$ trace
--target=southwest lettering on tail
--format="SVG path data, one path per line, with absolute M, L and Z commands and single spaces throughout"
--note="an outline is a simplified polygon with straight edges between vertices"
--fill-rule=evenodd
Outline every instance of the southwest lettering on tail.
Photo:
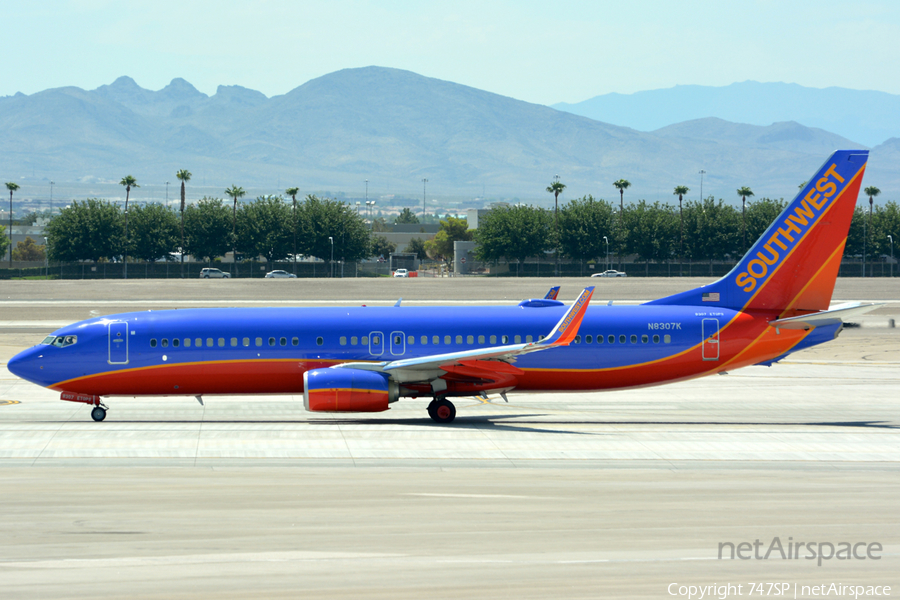
M 792 352 L 835 339 L 842 319 L 868 307 L 828 309 L 868 155 L 866 151 L 836 151 L 727 276 L 701 287 L 640 305 L 590 306 L 594 287 L 587 287 L 570 307 L 555 299 L 557 287 L 546 298 L 527 300 L 515 306 L 428 307 L 220 308 L 138 312 L 95 318 L 61 328 L 38 345 L 11 358 L 7 368 L 15 375 L 63 393 L 61 399 L 93 405 L 91 417 L 102 422 L 107 410 L 103 400 L 110 396 L 237 395 L 303 394 L 306 409 L 315 412 L 378 412 L 405 398 L 432 397 L 427 414 L 438 423 L 450 423 L 457 413 L 449 398 L 519 392 L 610 390 L 680 381 L 755 364 L 772 364 Z M 207 344 L 175 343 L 182 339 L 209 339 Z M 127 335 L 128 343 L 119 349 L 113 341 Z
M 752 259 L 747 264 L 745 269 L 736 276 L 735 283 L 746 292 L 752 291 L 775 270 L 780 262 L 803 237 L 829 205 L 839 189 L 837 184 L 843 184 L 846 180 L 836 170 L 837 165 L 833 162 L 823 176 L 816 181 L 814 185 L 807 185 L 808 191 L 782 222 L 783 226 L 775 230 Z M 777 251 L 776 246 L 782 251 Z

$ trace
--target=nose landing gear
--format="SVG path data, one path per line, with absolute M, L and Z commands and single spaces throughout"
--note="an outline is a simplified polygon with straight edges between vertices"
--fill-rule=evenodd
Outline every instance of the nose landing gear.
M 452 402 L 446 399 L 434 399 L 427 408 L 429 416 L 436 422 L 442 424 L 449 424 L 455 419 L 456 413 L 456 409 Z
M 98 405 L 93 408 L 91 412 L 91 416 L 93 420 L 99 422 L 104 420 L 106 416 L 106 409 L 103 407 Z

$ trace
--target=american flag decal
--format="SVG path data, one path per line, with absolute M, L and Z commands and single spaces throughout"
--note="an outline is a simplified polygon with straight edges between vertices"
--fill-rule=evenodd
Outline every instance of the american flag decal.
M 702 301 L 707 302 L 716 302 L 720 301 L 720 294 L 717 292 L 713 292 L 711 293 L 703 293 L 702 297 Z

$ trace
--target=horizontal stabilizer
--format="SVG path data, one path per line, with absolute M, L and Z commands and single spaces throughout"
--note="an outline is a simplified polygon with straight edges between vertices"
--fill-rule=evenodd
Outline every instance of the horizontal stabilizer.
M 868 304 L 856 303 L 843 304 L 831 310 L 770 321 L 768 325 L 781 329 L 798 329 L 807 330 L 814 327 L 832 324 L 845 321 L 846 319 L 867 313 L 883 305 L 883 303 L 872 303 Z

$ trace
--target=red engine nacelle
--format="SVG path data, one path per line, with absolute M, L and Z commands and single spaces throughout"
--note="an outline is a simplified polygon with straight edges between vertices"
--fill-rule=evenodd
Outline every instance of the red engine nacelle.
M 381 412 L 389 409 L 389 404 L 399 399 L 399 385 L 384 374 L 356 369 L 343 369 L 321 368 L 304 372 L 304 405 L 306 410 L 316 412 Z

